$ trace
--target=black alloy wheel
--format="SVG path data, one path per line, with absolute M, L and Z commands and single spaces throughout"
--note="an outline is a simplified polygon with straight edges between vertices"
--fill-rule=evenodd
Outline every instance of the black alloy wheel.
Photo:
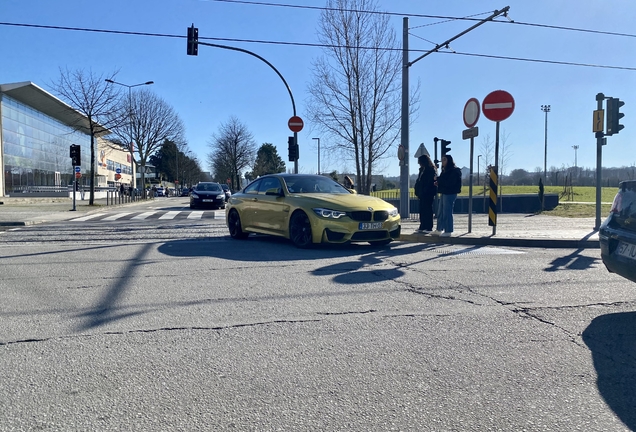
M 240 217 L 236 210 L 231 210 L 228 216 L 228 226 L 231 237 L 235 239 L 246 239 L 249 234 L 242 231 Z
M 290 237 L 295 246 L 299 248 L 308 248 L 312 246 L 312 237 L 310 220 L 304 212 L 300 211 L 293 214 L 290 223 Z

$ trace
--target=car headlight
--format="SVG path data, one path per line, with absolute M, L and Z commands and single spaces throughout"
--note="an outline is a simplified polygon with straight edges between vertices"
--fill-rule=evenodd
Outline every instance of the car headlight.
M 318 216 L 326 218 L 330 218 L 337 219 L 341 217 L 346 215 L 346 212 L 338 211 L 329 209 L 321 208 L 314 208 L 313 210 Z
M 396 217 L 398 214 L 398 209 L 394 207 L 390 210 L 389 211 L 389 217 Z
M 196 193 L 192 192 L 191 195 L 194 199 L 198 199 L 199 197 Z

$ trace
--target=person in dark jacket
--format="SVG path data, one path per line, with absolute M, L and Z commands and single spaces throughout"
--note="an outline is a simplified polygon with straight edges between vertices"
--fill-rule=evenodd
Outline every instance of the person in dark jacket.
M 434 199 L 437 193 L 437 187 L 435 184 L 437 177 L 437 171 L 435 166 L 428 155 L 423 155 L 417 158 L 420 166 L 418 177 L 415 183 L 414 188 L 415 194 L 419 200 L 420 223 L 418 231 L 426 233 L 430 233 L 433 229 L 433 207 Z
M 438 191 L 441 195 L 439 202 L 437 225 L 437 229 L 433 234 L 449 237 L 453 231 L 453 209 L 457 194 L 461 192 L 462 172 L 455 164 L 451 155 L 446 154 L 442 159 L 442 171 L 437 180 Z

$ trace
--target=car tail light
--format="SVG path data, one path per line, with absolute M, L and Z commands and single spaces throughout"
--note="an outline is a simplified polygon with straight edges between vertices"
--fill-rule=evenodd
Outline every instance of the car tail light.
M 622 210 L 622 192 L 619 191 L 615 197 L 611 208 L 609 213 L 620 213 Z

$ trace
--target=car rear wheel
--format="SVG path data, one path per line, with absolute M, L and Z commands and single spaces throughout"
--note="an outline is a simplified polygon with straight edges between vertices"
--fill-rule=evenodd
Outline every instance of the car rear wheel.
M 299 248 L 308 248 L 312 246 L 312 240 L 311 225 L 308 216 L 304 212 L 300 211 L 293 214 L 290 223 L 290 237 L 295 246 Z
M 232 210 L 228 216 L 228 225 L 230 234 L 232 238 L 237 239 L 246 239 L 249 234 L 242 231 L 241 223 L 239 214 L 236 210 Z

